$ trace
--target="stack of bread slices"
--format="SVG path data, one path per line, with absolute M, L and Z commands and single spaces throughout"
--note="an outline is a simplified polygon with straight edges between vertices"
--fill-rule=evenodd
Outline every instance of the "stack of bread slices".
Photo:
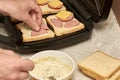
M 120 59 L 118 59 L 108 55 L 108 54 L 105 53 L 100 51 L 97 51 L 95 52 L 83 60 L 79 62 L 78 67 L 80 70 L 81 71 L 86 75 L 96 80 L 120 80 Z

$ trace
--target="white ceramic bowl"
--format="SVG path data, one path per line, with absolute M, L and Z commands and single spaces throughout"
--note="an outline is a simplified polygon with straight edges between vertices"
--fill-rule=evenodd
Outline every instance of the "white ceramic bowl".
M 73 59 L 67 54 L 63 52 L 55 50 L 45 50 L 47 51 L 42 51 L 35 54 L 31 57 L 30 56 L 30 60 L 34 61 L 35 65 L 34 69 L 32 69 L 34 70 L 29 72 L 29 73 L 33 79 L 34 78 L 36 80 L 69 80 L 72 76 L 74 72 L 75 67 L 75 63 Z M 50 78 L 56 78 L 54 79 L 48 79 Z M 44 75 L 44 79 L 43 77 Z M 48 68 L 50 69 L 47 69 Z

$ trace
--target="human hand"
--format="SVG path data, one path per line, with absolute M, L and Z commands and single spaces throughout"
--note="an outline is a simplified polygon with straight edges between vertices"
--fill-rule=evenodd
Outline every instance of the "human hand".
M 38 31 L 40 30 L 41 20 L 42 14 L 41 10 L 38 5 L 37 6 L 36 0 L 0 0 L 0 12 L 1 12 L 6 15 L 10 16 L 20 21 L 22 21 L 28 24 L 33 30 Z
M 14 51 L 0 49 L 0 80 L 23 80 L 27 78 L 28 76 L 28 71 L 32 70 L 34 66 L 33 64 L 34 63 L 29 60 L 23 59 L 18 55 L 13 52 Z

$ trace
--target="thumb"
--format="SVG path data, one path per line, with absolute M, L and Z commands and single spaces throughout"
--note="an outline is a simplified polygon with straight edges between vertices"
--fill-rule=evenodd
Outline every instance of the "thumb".
M 34 62 L 31 61 L 27 59 L 22 59 L 20 65 L 21 63 L 21 70 L 25 72 L 27 71 L 31 71 L 34 67 Z
M 39 31 L 40 30 L 40 26 L 39 25 L 32 17 L 28 15 L 26 20 L 23 21 L 30 26 L 28 27 L 32 27 L 30 28 L 36 31 Z

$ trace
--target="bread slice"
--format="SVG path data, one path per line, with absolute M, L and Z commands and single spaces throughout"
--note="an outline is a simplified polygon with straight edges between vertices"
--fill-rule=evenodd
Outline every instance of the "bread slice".
M 107 80 L 120 80 L 120 69 L 109 79 Z
M 119 76 L 117 80 L 120 80 L 120 76 Z
M 84 24 L 80 22 L 75 18 L 71 19 L 80 23 L 78 24 L 80 25 L 78 25 L 71 27 L 68 26 L 68 28 L 65 27 L 65 24 L 69 21 L 65 21 L 65 22 L 60 20 L 55 16 L 57 15 L 51 15 L 47 17 L 47 21 L 49 25 L 51 25 L 52 28 L 53 26 L 54 31 L 56 35 L 56 36 L 60 36 L 66 34 L 72 33 L 83 29 L 85 28 Z M 50 20 L 55 19 L 57 20 L 55 21 L 59 20 L 59 21 L 54 23 L 58 24 L 62 23 L 60 24 L 62 24 L 61 27 L 60 27 L 56 25 Z M 74 23 L 75 22 L 71 23 L 74 24 Z M 59 23 L 59 22 L 60 22 L 61 23 Z
M 117 80 L 114 78 L 118 78 L 118 76 L 120 72 L 119 73 L 120 67 L 120 60 L 112 57 L 100 51 L 98 51 L 94 52 L 94 53 L 83 60 L 79 62 L 78 67 L 82 72 L 88 76 L 90 76 L 90 77 L 95 79 L 98 80 Z
M 34 41 L 41 40 L 49 38 L 53 38 L 55 36 L 53 31 L 48 28 L 46 29 L 42 29 L 38 32 L 33 31 L 27 24 L 23 23 L 19 23 L 18 25 L 17 23 L 18 30 L 19 28 L 22 33 L 23 41 L 24 42 L 29 42 Z M 46 20 L 45 19 L 41 19 L 43 20 L 42 24 L 44 22 L 43 26 L 44 25 L 48 26 L 47 25 Z M 41 31 L 41 32 L 40 33 L 40 31 Z M 33 34 L 32 35 L 32 33 L 33 33 Z
M 57 13 L 62 10 L 66 10 L 66 7 L 64 5 L 60 8 L 54 8 L 56 9 L 49 7 L 49 3 L 53 1 L 58 1 L 56 0 L 49 0 L 48 4 L 44 5 L 39 5 L 40 9 L 41 7 L 42 13 L 43 15 L 50 14 L 51 14 Z M 53 6 L 55 6 L 54 4 Z M 56 3 L 56 5 L 57 5 L 57 4 Z

